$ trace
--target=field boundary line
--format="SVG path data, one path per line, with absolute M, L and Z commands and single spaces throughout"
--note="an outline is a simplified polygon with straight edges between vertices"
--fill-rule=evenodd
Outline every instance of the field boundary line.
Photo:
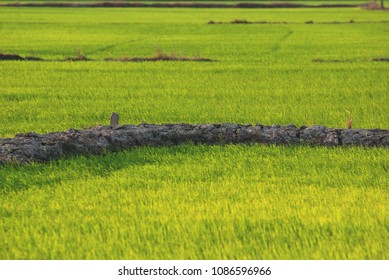
M 44 134 L 39 134 L 32 132 L 18 134 L 13 138 L 0 139 L 0 164 L 11 163 L 46 162 L 73 155 L 80 155 L 103 154 L 107 152 L 113 152 L 143 146 L 171 146 L 183 144 L 196 144 L 215 145 L 240 144 L 289 145 L 302 145 L 334 147 L 339 146 L 389 147 L 389 129 L 340 129 L 317 125 L 309 127 L 303 126 L 299 128 L 292 124 L 285 126 L 275 125 L 270 126 L 246 124 L 247 125 L 229 123 L 219 124 L 152 124 L 142 123 L 138 125 L 119 125 L 117 120 L 112 126 L 104 126 L 100 125 L 82 130 L 70 129 L 65 132 L 56 132 Z

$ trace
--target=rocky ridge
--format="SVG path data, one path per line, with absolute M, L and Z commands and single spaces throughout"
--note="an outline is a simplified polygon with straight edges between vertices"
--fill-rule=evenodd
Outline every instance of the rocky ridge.
M 0 164 L 11 163 L 46 162 L 68 156 L 79 155 L 102 154 L 108 152 L 117 151 L 142 146 L 172 146 L 187 143 L 213 145 L 259 143 L 257 144 L 294 145 L 337 146 L 389 147 L 389 130 L 379 129 L 342 129 L 328 128 L 324 126 L 298 127 L 292 124 L 284 126 L 277 125 L 267 126 L 262 125 L 221 124 L 165 124 L 159 125 L 143 123 L 139 125 L 98 126 L 82 130 L 70 129 L 65 132 L 56 132 L 45 134 L 39 134 L 32 132 L 18 134 L 13 138 L 6 138 L 0 139 Z

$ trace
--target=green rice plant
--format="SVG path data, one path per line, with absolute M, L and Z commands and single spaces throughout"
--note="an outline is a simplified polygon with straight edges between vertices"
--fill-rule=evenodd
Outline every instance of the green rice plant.
M 32 54 L 47 60 L 61 60 L 79 50 L 94 61 L 0 61 L 0 137 L 10 137 L 19 132 L 35 131 L 39 133 L 108 124 L 112 112 L 119 113 L 121 123 L 219 123 L 223 122 L 302 125 L 319 124 L 331 127 L 344 127 L 344 108 L 353 113 L 353 128 L 388 128 L 387 61 L 371 59 L 389 57 L 386 12 L 354 9 L 200 9 L 97 9 L 11 8 L 1 7 L 0 49 L 5 53 L 13 53 L 25 57 Z M 388 259 L 388 149 L 287 147 L 267 146 L 204 146 L 184 145 L 179 147 L 143 148 L 99 156 L 69 158 L 47 164 L 7 165 L 0 166 L 0 259 Z M 103 61 L 108 57 L 149 57 L 157 48 L 180 55 L 207 57 L 218 61 L 213 63 L 190 61 L 127 62 Z M 288 24 L 206 24 L 209 20 L 229 22 L 237 18 L 253 22 L 288 22 Z M 353 24 L 318 24 L 331 21 L 348 22 L 352 18 Z M 303 24 L 310 19 L 315 24 Z
M 0 178 L 3 185 L 0 190 L 2 225 L 0 232 L 0 258 L 5 259 L 374 259 L 386 259 L 388 255 L 388 207 L 386 202 L 389 198 L 387 172 L 389 164 L 387 149 L 286 147 L 268 146 L 200 146 L 185 145 L 177 147 L 139 148 L 126 152 L 86 158 L 80 157 L 54 162 L 48 165 L 33 164 L 19 167 L 7 166 L 0 169 Z

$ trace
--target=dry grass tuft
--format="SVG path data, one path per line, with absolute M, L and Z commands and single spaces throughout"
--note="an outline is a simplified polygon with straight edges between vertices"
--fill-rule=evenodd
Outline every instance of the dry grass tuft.
M 63 60 L 66 61 L 90 61 L 93 60 L 87 57 L 87 56 L 80 52 L 78 52 L 75 57 L 67 57 L 67 58 Z

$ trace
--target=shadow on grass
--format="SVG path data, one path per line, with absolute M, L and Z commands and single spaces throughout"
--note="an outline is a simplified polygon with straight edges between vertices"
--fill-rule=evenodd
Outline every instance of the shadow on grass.
M 54 186 L 63 182 L 84 179 L 100 177 L 109 177 L 113 173 L 132 166 L 159 165 L 170 164 L 176 162 L 181 163 L 184 157 L 192 156 L 200 151 L 202 155 L 211 151 L 208 147 L 201 145 L 194 146 L 189 144 L 176 146 L 168 147 L 138 147 L 128 150 L 100 155 L 84 156 L 72 156 L 48 163 L 33 163 L 20 165 L 18 164 L 6 164 L 0 167 L 0 192 L 4 193 L 17 192 L 33 187 L 45 188 Z

